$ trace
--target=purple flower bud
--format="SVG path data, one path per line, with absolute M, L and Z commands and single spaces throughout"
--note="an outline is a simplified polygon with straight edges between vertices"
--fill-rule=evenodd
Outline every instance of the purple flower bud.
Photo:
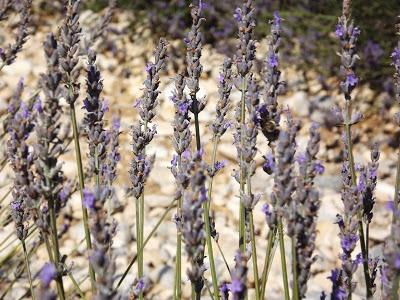
M 117 131 L 119 130 L 121 125 L 121 121 L 120 118 L 116 117 L 113 117 L 112 120 L 112 124 L 113 130 Z
M 29 110 L 28 106 L 24 103 L 26 102 L 21 102 L 20 108 L 21 116 L 25 119 L 27 119 L 29 116 Z
M 108 100 L 104 100 L 102 104 L 102 108 L 101 109 L 103 113 L 105 113 L 109 111 L 109 104 Z
M 152 73 L 149 71 L 151 71 L 154 65 L 153 63 L 149 63 L 147 64 L 145 69 L 146 73 Z
M 93 193 L 88 189 L 87 188 L 83 190 L 83 194 L 84 200 L 83 198 L 83 203 L 85 207 L 92 210 L 94 209 L 95 201 L 95 197 Z
M 171 161 L 171 165 L 174 167 L 177 167 L 178 161 L 178 156 L 177 155 L 173 155 L 173 157 Z
M 277 68 L 278 66 L 278 58 L 276 54 L 274 53 L 272 53 L 272 54 L 268 56 L 267 63 L 271 68 Z
M 399 60 L 400 62 L 400 47 L 396 47 L 392 53 L 391 52 L 391 57 L 393 61 L 393 63 L 395 63 L 396 64 Z
M 351 88 L 353 88 L 357 85 L 358 81 L 358 78 L 353 74 L 349 74 L 348 76 L 347 74 L 346 81 L 347 85 Z
M 43 111 L 42 103 L 40 97 L 38 97 L 38 98 L 34 105 L 34 108 L 37 112 L 42 113 Z
M 239 22 L 242 20 L 241 11 L 242 13 L 241 8 L 237 7 L 235 10 L 235 13 L 233 15 L 236 21 Z
M 314 172 L 315 170 L 316 174 L 320 175 L 324 173 L 325 169 L 325 167 L 319 162 L 317 162 L 314 167 Z
M 42 268 L 39 275 L 40 280 L 42 284 L 46 287 L 48 287 L 53 279 L 56 277 L 57 273 L 57 271 L 55 267 L 52 263 L 46 263 Z
M 261 210 L 267 218 L 271 216 L 271 212 L 270 209 L 269 204 L 266 203 L 262 205 Z
M 243 292 L 244 288 L 242 281 L 238 278 L 236 278 L 232 280 L 232 283 L 228 284 L 228 287 L 231 292 L 234 293 L 238 294 Z
M 339 24 L 336 25 L 335 35 L 339 38 L 343 37 L 344 35 L 345 34 L 343 25 L 339 23 Z
M 221 169 L 225 167 L 226 163 L 225 161 L 217 161 L 214 166 L 215 171 L 217 172 L 221 170 Z
M 273 15 L 274 17 L 274 24 L 276 25 L 280 25 L 282 20 L 283 19 L 279 16 L 279 12 L 277 11 L 275 11 Z

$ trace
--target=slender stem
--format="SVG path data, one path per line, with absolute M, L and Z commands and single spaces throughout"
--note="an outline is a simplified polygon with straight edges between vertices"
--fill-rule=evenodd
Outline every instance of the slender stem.
M 141 271 L 140 267 L 142 263 L 141 262 L 142 256 L 140 255 L 140 251 L 139 251 L 142 245 L 141 241 L 140 226 L 140 219 L 141 221 L 140 212 L 140 205 L 139 198 L 136 198 L 135 202 L 136 212 L 136 226 L 137 252 L 138 258 L 137 273 L 139 278 L 141 275 Z
M 71 271 L 67 271 L 69 272 L 67 273 L 71 281 L 72 282 L 75 289 L 79 295 L 82 299 L 86 300 L 86 299 L 83 292 L 80 287 L 79 285 L 72 274 L 72 272 Z
M 242 77 L 241 98 L 241 109 L 240 132 L 240 148 L 243 149 L 244 143 L 244 134 L 243 129 L 245 122 L 245 101 L 246 81 L 246 77 Z M 243 253 L 245 251 L 245 221 L 246 215 L 242 199 L 240 201 L 239 216 L 239 247 Z M 240 190 L 242 194 L 244 194 L 245 188 L 245 177 L 243 165 L 244 164 L 243 159 L 243 154 L 241 149 L 240 152 Z
M 194 94 L 195 95 L 191 95 L 191 97 L 193 105 L 193 110 L 195 127 L 196 145 L 196 149 L 199 151 L 201 148 L 200 128 L 199 120 L 198 101 L 196 95 Z
M 31 274 L 30 269 L 28 255 L 27 253 L 25 240 L 21 240 L 21 242 L 24 254 L 25 266 L 26 268 L 29 281 L 31 294 L 32 299 L 35 300 L 33 287 L 33 283 Z
M 213 250 L 211 232 L 211 227 L 209 215 L 211 201 L 213 181 L 214 175 L 210 179 L 208 191 L 208 200 L 203 204 L 204 210 L 204 219 L 206 230 L 206 240 L 208 255 L 210 266 L 214 296 L 217 299 L 219 299 L 219 294 L 218 283 L 216 274 L 216 270 Z M 211 166 L 214 169 L 216 158 L 217 147 L 219 138 L 214 137 L 213 141 L 213 150 Z
M 220 245 L 218 241 L 215 241 L 216 244 L 223 259 L 226 267 L 230 275 L 230 273 L 231 273 L 229 265 L 225 256 Z
M 350 172 L 353 186 L 357 186 L 357 182 L 355 168 L 353 152 L 353 147 L 351 133 L 351 124 L 350 122 L 351 118 L 351 114 L 350 99 L 347 99 L 346 95 L 345 106 L 345 127 L 346 141 L 348 148 L 348 156 Z M 372 293 L 370 285 L 370 280 L 368 264 L 368 257 L 366 247 L 366 242 L 364 234 L 362 219 L 362 213 L 360 210 L 358 213 L 359 233 L 361 250 L 363 258 L 363 267 L 364 275 L 366 286 L 366 292 L 367 298 L 372 297 Z
M 400 150 L 398 153 L 397 168 L 396 175 L 395 192 L 393 199 L 394 199 L 394 205 L 396 211 L 398 209 L 400 198 L 399 200 L 400 186 Z
M 82 210 L 84 230 L 85 234 L 86 246 L 88 251 L 92 249 L 91 237 L 90 234 L 88 218 L 88 212 L 86 208 L 83 203 L 84 203 L 83 191 L 85 186 L 84 181 L 84 174 L 83 170 L 79 138 L 79 133 L 77 123 L 75 108 L 74 104 L 71 104 L 70 107 L 71 121 L 73 129 L 73 135 L 74 141 L 77 166 L 78 175 L 80 191 Z M 91 284 L 91 289 L 94 294 L 96 290 L 96 285 L 95 274 L 94 269 L 89 262 L 89 273 Z
M 299 289 L 298 280 L 297 265 L 297 261 L 296 242 L 296 238 L 294 235 L 291 239 L 292 260 L 292 264 L 293 282 L 293 290 L 292 299 L 295 300 L 299 300 Z
M 273 257 L 272 253 L 275 243 L 277 231 L 277 228 L 273 228 L 275 229 L 269 231 L 268 236 L 268 243 L 266 253 L 263 270 L 261 284 L 261 299 L 265 299 L 265 291 L 268 278 L 269 271 L 272 263 L 272 259 L 271 258 Z
M 52 247 L 54 254 L 54 262 L 58 271 L 59 265 L 61 261 L 60 259 L 60 255 L 58 239 L 58 234 L 56 220 L 56 215 L 54 205 L 54 199 L 51 197 L 49 200 L 49 209 L 50 221 L 52 240 Z M 61 274 L 57 274 L 56 281 L 59 296 L 61 300 L 65 300 L 65 295 L 62 276 Z
M 253 266 L 254 280 L 255 284 L 255 288 L 256 300 L 260 300 L 260 294 L 259 277 L 258 273 L 257 256 L 255 238 L 254 226 L 253 213 L 251 210 L 248 215 L 249 215 L 249 221 L 251 241 L 252 254 Z
M 166 217 L 171 209 L 174 207 L 174 204 L 176 200 L 174 199 L 169 205 L 166 210 L 152 230 L 147 237 L 144 242 L 142 246 L 142 248 L 140 248 L 138 252 L 132 259 L 124 273 L 118 283 L 116 289 L 118 289 L 122 283 L 126 276 L 137 259 L 139 253 L 144 250 L 144 248 L 148 242 L 152 237 L 155 233 Z
M 144 190 L 139 199 L 139 205 L 140 211 L 139 216 L 140 224 L 139 222 L 140 228 L 139 226 L 140 242 L 140 250 L 143 246 L 144 233 Z M 138 264 L 138 268 L 139 272 L 138 273 L 138 277 L 141 278 L 143 277 L 143 272 L 144 258 L 143 251 L 138 252 L 139 257 Z M 141 290 L 139 294 L 139 300 L 143 300 L 143 293 Z
M 280 249 L 281 263 L 283 280 L 285 299 L 286 300 L 290 300 L 289 291 L 288 279 L 286 263 L 285 250 L 284 240 L 283 229 L 282 219 L 283 218 L 279 217 L 278 222 L 278 232 Z

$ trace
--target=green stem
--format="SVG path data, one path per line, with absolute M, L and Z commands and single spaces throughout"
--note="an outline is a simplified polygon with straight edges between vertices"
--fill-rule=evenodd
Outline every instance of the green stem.
M 357 185 L 357 181 L 356 176 L 354 159 L 353 152 L 353 146 L 351 134 L 351 126 L 350 122 L 351 118 L 351 114 L 350 99 L 347 99 L 348 96 L 346 96 L 345 105 L 345 127 L 346 141 L 348 148 L 348 155 L 349 165 L 352 183 L 353 187 Z M 363 227 L 362 218 L 362 213 L 360 210 L 358 213 L 359 233 L 361 250 L 363 258 L 363 267 L 364 275 L 366 286 L 366 294 L 367 298 L 372 297 L 372 293 L 370 285 L 370 280 L 368 264 L 368 257 L 366 248 L 366 244 Z
M 254 226 L 253 213 L 251 210 L 248 215 L 249 215 L 249 221 L 251 240 L 252 253 L 253 269 L 254 276 L 255 288 L 256 300 L 260 300 L 260 294 L 259 277 L 258 272 L 257 257 L 256 246 L 255 237 Z
M 199 151 L 201 148 L 200 128 L 199 120 L 198 101 L 196 95 L 194 94 L 195 95 L 191 95 L 191 97 L 193 105 L 193 109 L 195 128 L 196 146 L 197 151 Z
M 157 223 L 147 237 L 144 242 L 142 246 L 135 255 L 132 259 L 124 273 L 118 283 L 116 289 L 118 289 L 129 272 L 131 268 L 136 261 L 138 257 L 138 253 L 139 253 L 144 250 L 144 249 L 148 242 L 152 237 L 155 233 L 164 220 L 168 214 L 168 213 L 174 206 L 174 204 L 176 200 L 174 199 L 169 205 L 166 210 Z
M 143 246 L 144 232 L 144 190 L 139 199 L 140 215 L 139 213 L 140 221 L 140 246 L 140 250 Z M 141 278 L 143 277 L 143 273 L 144 267 L 143 269 L 144 263 L 144 258 L 143 251 L 141 251 L 137 254 L 139 254 L 139 259 L 138 263 L 139 269 L 138 277 Z M 139 295 L 139 300 L 143 300 L 143 295 L 142 290 Z
M 208 191 L 208 200 L 203 204 L 204 210 L 204 219 L 206 231 L 206 240 L 208 255 L 210 266 L 214 296 L 217 299 L 219 299 L 219 291 L 217 277 L 213 250 L 211 232 L 211 227 L 209 215 L 211 201 L 213 182 L 214 175 L 210 179 Z M 214 169 L 216 159 L 216 155 L 218 142 L 218 138 L 214 137 L 212 158 L 211 167 Z
M 31 294 L 32 299 L 35 300 L 33 287 L 33 283 L 31 274 L 30 269 L 28 256 L 26 248 L 25 240 L 21 240 L 21 242 L 24 254 L 25 266 L 26 268 L 29 281 Z
M 68 273 L 67 273 L 75 289 L 79 295 L 82 299 L 86 300 L 86 299 L 83 292 L 80 287 L 79 285 L 72 274 L 71 270 L 70 272 L 69 270 Z
M 275 229 L 269 231 L 268 236 L 268 243 L 267 247 L 262 276 L 261 285 L 261 298 L 265 300 L 265 291 L 268 278 L 268 276 L 272 262 L 273 253 L 272 251 L 274 247 L 276 238 L 277 230 L 277 228 L 273 228 Z
M 281 263 L 283 280 L 284 290 L 285 300 L 290 300 L 289 291 L 288 279 L 286 263 L 285 250 L 284 240 L 283 229 L 282 219 L 283 218 L 279 217 L 278 222 L 278 232 L 280 249 Z
M 291 239 L 292 260 L 292 264 L 293 282 L 293 290 L 292 299 L 295 300 L 299 300 L 299 287 L 298 282 L 297 263 L 296 243 L 296 238 L 294 235 Z
M 140 270 L 142 256 L 140 255 L 140 251 L 142 243 L 141 243 L 140 224 L 140 219 L 141 221 L 140 214 L 140 201 L 139 203 L 140 196 L 138 199 L 137 197 L 135 202 L 136 212 L 136 226 L 137 252 L 138 258 L 137 273 L 139 278 L 141 275 L 141 268 Z
M 400 150 L 398 153 L 397 167 L 396 176 L 395 189 L 395 193 L 393 198 L 394 200 L 394 205 L 396 211 L 398 209 L 400 198 L 399 200 L 400 186 Z
M 224 262 L 229 274 L 231 273 L 229 265 L 225 256 L 220 245 L 218 241 L 215 241 L 216 244 L 222 257 Z
M 244 254 L 245 250 L 245 220 L 246 214 L 245 216 L 245 211 L 242 199 L 240 199 L 239 218 L 239 247 Z M 240 143 L 242 150 L 244 145 L 244 136 L 243 127 L 245 123 L 245 107 L 246 109 L 245 102 L 246 81 L 246 77 L 242 77 L 241 98 L 241 104 L 240 137 Z M 244 164 L 243 159 L 243 153 L 240 154 L 240 190 L 243 195 L 245 191 L 245 177 L 243 165 Z
M 85 186 L 84 181 L 84 174 L 83 170 L 79 138 L 79 134 L 76 116 L 75 108 L 74 104 L 71 104 L 70 107 L 71 121 L 73 129 L 73 135 L 75 147 L 76 160 L 77 164 L 78 177 L 79 181 L 80 193 L 82 209 L 83 222 L 85 235 L 86 245 L 88 251 L 92 249 L 92 246 L 90 234 L 88 218 L 88 212 L 86 208 L 83 203 L 84 203 L 84 199 L 83 192 Z M 96 290 L 96 285 L 95 274 L 94 269 L 89 262 L 89 273 L 91 284 L 91 289 L 94 294 Z
M 59 265 L 61 261 L 60 259 L 60 255 L 58 239 L 58 234 L 57 230 L 56 217 L 53 198 L 51 197 L 49 201 L 49 209 L 50 221 L 52 241 L 52 246 L 54 254 L 54 262 L 56 266 L 57 270 L 59 270 Z M 65 295 L 62 276 L 61 274 L 58 274 L 56 278 L 56 282 L 59 296 L 61 300 L 65 300 Z

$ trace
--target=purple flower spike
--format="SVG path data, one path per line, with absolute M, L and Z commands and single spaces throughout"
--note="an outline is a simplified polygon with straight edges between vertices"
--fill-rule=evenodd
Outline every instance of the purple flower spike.
M 216 172 L 217 172 L 224 168 L 226 164 L 226 162 L 224 161 L 218 161 L 216 162 L 214 167 Z

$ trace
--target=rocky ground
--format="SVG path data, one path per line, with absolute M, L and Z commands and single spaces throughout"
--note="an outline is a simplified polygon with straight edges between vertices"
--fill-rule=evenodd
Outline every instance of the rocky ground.
M 336 214 L 342 211 L 340 192 L 341 128 L 329 125 L 330 108 L 343 101 L 337 90 L 338 85 L 335 79 L 327 80 L 331 90 L 324 90 L 314 74 L 309 74 L 311 79 L 306 86 L 299 72 L 291 68 L 285 68 L 282 76 L 288 83 L 288 93 L 279 99 L 283 107 L 289 106 L 295 116 L 301 120 L 302 126 L 298 139 L 299 149 L 304 149 L 311 120 L 322 123 L 322 143 L 319 157 L 325 166 L 325 173 L 317 179 L 322 205 L 318 221 L 317 260 L 313 266 L 307 299 L 318 299 L 321 291 L 329 292 L 331 286 L 328 277 L 332 268 L 339 266 L 338 254 L 340 246 L 337 227 L 334 223 Z M 117 260 L 118 274 L 122 273 L 135 252 L 134 199 L 125 197 L 125 187 L 129 185 L 128 165 L 131 158 L 129 127 L 137 118 L 133 103 L 140 97 L 146 62 L 150 59 L 154 45 L 146 32 L 140 37 L 129 30 L 130 15 L 126 12 L 118 11 L 111 25 L 114 32 L 126 32 L 121 35 L 112 34 L 111 40 L 115 48 L 97 45 L 100 52 L 98 61 L 104 82 L 104 98 L 110 102 L 110 112 L 106 115 L 109 121 L 113 115 L 120 115 L 122 119 L 121 151 L 122 160 L 119 166 L 118 197 L 122 208 L 114 216 L 118 223 L 118 231 L 113 243 Z M 383 96 L 376 95 L 366 85 L 356 90 L 355 108 L 366 116 L 363 121 L 355 126 L 356 138 L 355 154 L 356 162 L 364 164 L 369 161 L 369 146 L 372 141 L 380 142 L 382 150 L 374 218 L 371 227 L 371 255 L 381 255 L 382 243 L 389 234 L 390 215 L 385 208 L 386 201 L 394 194 L 395 161 L 397 156 L 391 145 L 396 127 L 390 120 L 393 111 L 386 111 L 383 115 L 380 109 Z M 169 99 L 173 89 L 172 78 L 175 74 L 171 65 L 161 78 L 160 104 L 155 122 L 158 134 L 149 147 L 148 153 L 156 153 L 156 163 L 146 187 L 145 204 L 146 208 L 145 235 L 150 231 L 161 216 L 172 199 L 175 188 L 173 177 L 168 167 L 173 154 L 171 142 L 173 113 L 173 107 Z M 236 165 L 236 151 L 232 144 L 232 131 L 228 131 L 222 140 L 218 150 L 218 159 L 227 161 L 227 167 L 217 175 L 214 186 L 213 205 L 220 244 L 228 261 L 232 265 L 238 237 L 238 194 L 239 186 L 231 175 Z M 5 68 L 0 75 L 0 110 L 4 116 L 7 109 L 7 100 L 13 92 L 20 78 L 24 78 L 27 88 L 24 94 L 27 98 L 36 91 L 39 74 L 46 70 L 41 45 L 47 33 L 56 30 L 59 16 L 52 19 L 46 18 L 40 22 L 13 66 Z M 152 282 L 148 299 L 170 299 L 172 294 L 176 228 L 171 213 L 148 244 L 145 253 L 145 273 Z M 66 210 L 72 217 L 71 227 L 61 242 L 61 251 L 68 255 L 67 264 L 73 263 L 72 271 L 84 290 L 88 290 L 89 283 L 86 277 L 87 258 L 82 240 L 84 236 L 81 218 L 80 200 L 78 194 L 74 194 Z M 202 59 L 204 70 L 200 85 L 202 95 L 206 95 L 208 102 L 206 109 L 200 116 L 202 142 L 208 154 L 211 149 L 211 133 L 208 126 L 213 120 L 218 93 L 216 84 L 223 57 L 209 46 L 205 46 Z M 272 179 L 259 168 L 252 182 L 253 190 L 264 195 L 255 209 L 258 261 L 262 265 L 266 249 L 268 228 L 260 209 L 262 204 L 269 200 L 272 184 Z M 277 250 L 267 289 L 268 299 L 282 299 L 283 291 L 279 254 Z M 73 147 L 64 159 L 64 171 L 71 179 L 76 176 Z M 35 275 L 47 259 L 44 249 L 40 248 L 32 257 L 32 271 Z M 10 169 L 6 167 L 1 173 L 0 196 L 6 194 L 10 187 L 11 177 Z M 23 278 L 4 299 L 18 299 L 23 295 L 27 280 Z M 220 255 L 216 255 L 218 278 L 228 280 L 229 275 Z M 357 272 L 358 286 L 353 299 L 362 299 L 364 294 L 362 272 Z M 263 154 L 268 150 L 264 137 L 259 136 L 257 161 L 261 163 Z M 16 240 L 7 247 L 7 243 L 0 245 L 0 259 L 4 258 L 17 245 Z M 97 16 L 89 11 L 84 11 L 81 18 L 83 25 L 88 26 Z M 0 243 L 14 230 L 12 223 L 0 228 Z M 131 289 L 135 274 L 132 270 L 121 288 L 126 291 Z M 2 203 L 0 219 L 5 219 L 9 194 Z M 266 53 L 265 41 L 259 41 L 258 59 Z M 239 92 L 235 89 L 230 99 L 236 104 L 240 99 Z M 189 297 L 190 283 L 185 279 L 184 296 Z M 9 38 L 9 32 L 0 29 L 0 40 Z M 67 289 L 72 290 L 71 281 L 65 278 Z M 15 275 L 13 270 L 8 270 L 10 281 Z M 178 45 L 179 41 L 169 41 L 173 45 Z M 83 112 L 78 108 L 80 120 Z M 83 67 L 86 61 L 83 57 L 81 61 Z M 182 69 L 180 60 L 175 62 Z M 249 276 L 253 282 L 251 270 Z M 210 278 L 208 270 L 205 275 Z

